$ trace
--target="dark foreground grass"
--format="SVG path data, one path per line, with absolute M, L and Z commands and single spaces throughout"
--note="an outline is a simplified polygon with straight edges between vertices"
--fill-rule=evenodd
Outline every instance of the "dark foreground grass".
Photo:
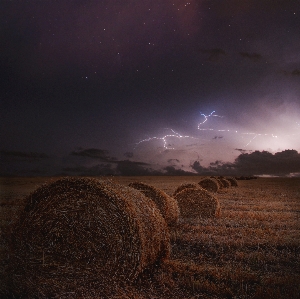
M 260 178 L 256 180 L 238 181 L 239 186 L 229 188 L 225 193 L 221 191 L 214 195 L 219 199 L 222 211 L 219 218 L 205 219 L 181 219 L 176 227 L 172 229 L 172 254 L 171 259 L 160 266 L 145 270 L 134 283 L 115 286 L 107 298 L 250 298 L 261 299 L 274 298 L 299 298 L 300 290 L 300 178 Z M 11 179 L 1 180 L 1 230 L 6 229 L 15 221 L 17 212 L 22 206 L 21 197 L 26 195 L 35 189 L 42 179 L 30 179 Z M 171 195 L 182 182 L 198 182 L 200 177 L 115 177 L 114 180 L 122 184 L 127 184 L 138 179 L 154 186 Z M 1 270 L 0 292 L 4 292 L 6 283 L 4 270 L 6 257 L 8 253 L 1 237 L 1 253 L 2 266 Z

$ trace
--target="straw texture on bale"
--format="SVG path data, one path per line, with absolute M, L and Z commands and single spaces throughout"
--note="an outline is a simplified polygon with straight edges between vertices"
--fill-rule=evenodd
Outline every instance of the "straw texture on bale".
M 9 274 L 12 282 L 11 288 L 14 294 L 32 298 L 67 297 L 77 298 L 82 297 L 89 297 L 91 293 L 97 294 L 99 288 L 103 290 L 110 287 L 110 282 L 133 280 L 144 269 L 170 256 L 170 240 L 166 223 L 154 203 L 139 192 L 131 188 L 107 181 L 84 178 L 64 178 L 50 184 L 46 184 L 40 187 L 26 198 L 27 203 L 25 208 L 13 230 L 11 244 L 11 257 Z
M 160 211 L 165 220 L 167 224 L 171 226 L 176 224 L 178 222 L 179 216 L 179 208 L 177 203 L 175 199 L 167 194 L 163 191 L 155 187 L 142 182 L 133 182 L 129 184 L 130 187 L 140 191 L 141 192 L 147 197 L 151 199 L 156 205 Z
M 199 217 L 203 218 L 216 217 L 220 215 L 220 205 L 218 199 L 211 194 L 207 191 L 201 188 L 195 189 L 197 188 L 187 188 L 176 194 L 175 199 L 177 200 L 180 210 L 180 215 L 185 218 L 190 218 Z
M 236 187 L 238 186 L 237 180 L 233 177 L 227 177 L 226 179 L 230 182 L 231 186 Z
M 195 183 L 191 183 L 187 182 L 188 183 L 183 183 L 177 187 L 173 194 L 173 196 L 174 196 L 183 190 L 189 188 L 201 188 L 199 184 Z
M 223 188 L 229 188 L 231 185 L 231 183 L 226 179 L 222 177 L 223 178 L 220 178 L 218 179 L 222 185 Z
M 204 189 L 211 192 L 216 192 L 218 191 L 220 187 L 218 181 L 216 179 L 212 178 L 203 178 L 198 184 Z

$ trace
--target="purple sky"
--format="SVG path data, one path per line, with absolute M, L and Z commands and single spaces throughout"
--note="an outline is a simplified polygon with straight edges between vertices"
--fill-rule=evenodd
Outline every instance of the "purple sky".
M 55 169 L 83 167 L 90 169 L 99 165 L 99 160 L 80 160 L 70 153 L 94 149 L 120 161 L 126 160 L 160 170 L 168 166 L 192 172 L 192 164 L 197 161 L 206 168 L 214 161 L 233 162 L 240 154 L 267 151 L 273 154 L 289 149 L 300 151 L 300 2 L 295 0 L 245 0 L 149 1 L 79 1 L 0 1 L 0 30 L 1 50 L 0 59 L 1 161 L 4 174 L 17 172 L 23 156 L 44 155 L 55 160 Z M 46 172 L 46 164 L 36 162 L 35 169 Z M 26 172 L 27 162 L 21 167 Z

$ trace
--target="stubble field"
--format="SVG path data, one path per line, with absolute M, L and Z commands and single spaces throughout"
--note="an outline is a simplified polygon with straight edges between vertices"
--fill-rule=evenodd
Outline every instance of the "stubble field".
M 295 298 L 300 298 L 300 178 L 259 178 L 255 180 L 246 180 L 238 181 L 238 187 L 225 188 L 214 194 L 219 200 L 221 207 L 221 215 L 217 218 L 199 219 L 180 218 L 179 223 L 171 232 L 172 253 L 169 261 L 164 262 L 161 266 L 154 269 L 144 271 L 134 283 L 122 286 L 112 298 Z M 1 216 L 0 223 L 1 234 L 17 220 L 18 213 L 23 207 L 23 198 L 43 183 L 53 181 L 58 178 L 1 178 L 0 185 L 1 198 L 0 207 Z M 134 181 L 140 181 L 156 187 L 171 195 L 179 185 L 185 182 L 197 182 L 202 178 L 198 176 L 184 177 L 165 177 L 115 177 L 109 178 L 118 183 L 126 185 Z M 9 283 L 5 274 L 8 252 L 4 240 L 1 235 L 1 246 L 0 293 L 8 296 L 6 288 Z

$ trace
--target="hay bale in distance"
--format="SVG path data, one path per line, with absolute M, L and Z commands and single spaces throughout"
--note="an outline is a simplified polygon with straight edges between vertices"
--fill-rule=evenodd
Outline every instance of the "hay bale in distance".
M 45 298 L 69 296 L 73 298 L 90 297 L 91 292 L 96 295 L 99 289 L 105 290 L 118 281 L 133 280 L 145 268 L 161 260 L 169 257 L 170 251 L 170 240 L 166 223 L 155 204 L 141 193 L 131 188 L 107 181 L 84 178 L 64 178 L 50 184 L 43 185 L 26 198 L 27 203 L 18 223 L 14 226 L 11 244 L 11 268 L 9 272 L 12 282 L 11 291 L 18 296 Z
M 199 217 L 203 218 L 216 217 L 220 215 L 220 205 L 218 199 L 211 194 L 206 190 L 199 188 L 187 188 L 176 194 L 175 199 L 177 200 L 180 210 L 180 215 L 185 218 L 190 218 Z
M 232 185 L 231 184 L 228 180 L 223 177 L 222 177 L 218 178 L 218 179 L 222 185 L 223 188 L 228 188 Z
M 219 188 L 219 189 L 223 189 L 225 187 L 223 183 L 222 182 L 219 177 L 213 176 L 209 177 L 213 179 L 216 181 L 217 181 Z
M 202 188 L 208 191 L 212 192 L 216 192 L 218 191 L 220 187 L 218 181 L 216 179 L 212 178 L 205 178 L 198 182 L 198 183 Z
M 129 184 L 129 187 L 133 188 L 140 191 L 141 192 L 147 197 L 151 199 L 157 206 L 168 225 L 173 226 L 171 225 L 175 225 L 178 221 L 179 217 L 179 208 L 177 203 L 175 199 L 170 196 L 163 191 L 155 187 L 142 182 L 133 182 Z
M 233 177 L 227 177 L 226 179 L 230 182 L 231 186 L 236 187 L 238 186 L 237 180 Z
M 199 184 L 195 183 L 191 183 L 187 182 L 188 183 L 183 183 L 177 187 L 173 194 L 173 196 L 174 196 L 183 190 L 189 188 L 201 188 Z

